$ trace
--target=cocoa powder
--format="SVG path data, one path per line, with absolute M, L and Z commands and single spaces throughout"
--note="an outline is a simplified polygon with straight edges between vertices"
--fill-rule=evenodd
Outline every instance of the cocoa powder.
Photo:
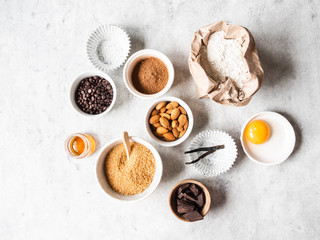
M 135 88 L 140 92 L 144 94 L 154 94 L 159 92 L 167 85 L 169 75 L 168 70 L 163 62 L 159 59 L 154 57 L 150 57 L 142 60 L 138 62 L 134 69 L 132 73 L 132 82 Z

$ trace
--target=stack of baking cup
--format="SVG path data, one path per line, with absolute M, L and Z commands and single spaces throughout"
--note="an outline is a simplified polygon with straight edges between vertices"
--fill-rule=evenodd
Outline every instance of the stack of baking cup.
M 109 71 L 114 70 L 120 67 L 124 63 L 127 58 L 130 51 L 130 39 L 127 33 L 122 29 L 116 26 L 110 25 L 102 25 L 92 33 L 87 43 L 87 53 L 90 60 L 94 66 L 103 71 Z

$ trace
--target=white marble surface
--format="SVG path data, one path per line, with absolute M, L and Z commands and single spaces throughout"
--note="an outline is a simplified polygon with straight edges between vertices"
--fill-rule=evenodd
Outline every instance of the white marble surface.
M 31 239 L 179 239 L 307 239 L 320 239 L 320 189 L 318 185 L 320 181 L 320 143 L 319 104 L 320 80 L 319 70 L 320 60 L 319 1 L 178 1 L 106 1 L 38 1 L 0 0 L 0 70 L 1 74 L 0 115 L 1 144 L 0 177 L 0 240 Z M 126 29 L 132 38 L 133 52 L 145 48 L 153 48 L 166 53 L 173 62 L 176 72 L 175 82 L 167 95 L 181 97 L 191 106 L 195 116 L 195 126 L 189 139 L 178 147 L 169 149 L 156 145 L 163 159 L 164 173 L 160 185 L 150 198 L 140 203 L 125 205 L 111 202 L 99 188 L 95 178 L 95 166 L 97 154 L 87 159 L 77 161 L 68 159 L 64 151 L 64 139 L 73 132 L 90 132 L 98 139 L 99 146 L 120 135 L 123 130 L 128 130 L 130 134 L 149 139 L 143 127 L 146 108 L 150 103 L 132 96 L 126 89 L 122 79 L 122 68 L 109 74 L 115 79 L 119 95 L 114 108 L 106 117 L 94 120 L 79 117 L 68 104 L 68 89 L 73 79 L 80 73 L 93 68 L 86 55 L 86 42 L 90 33 L 99 25 L 110 23 L 118 25 Z M 193 33 L 200 27 L 218 20 L 226 20 L 234 24 L 244 25 L 251 30 L 255 39 L 265 72 L 265 83 L 248 106 L 241 108 L 225 107 L 206 100 L 198 100 L 195 95 L 194 84 L 188 70 L 187 63 L 188 52 Z M 297 136 L 297 145 L 290 159 L 279 166 L 265 167 L 252 163 L 243 153 L 238 142 L 241 126 L 249 116 L 262 110 L 274 110 L 286 116 L 293 125 Z M 237 140 L 240 154 L 234 167 L 228 172 L 218 177 L 206 178 L 184 165 L 183 151 L 194 136 L 201 131 L 212 128 L 227 131 Z M 168 196 L 173 184 L 185 178 L 199 179 L 209 187 L 213 200 L 212 209 L 203 221 L 190 224 L 179 221 L 171 214 L 168 204 Z

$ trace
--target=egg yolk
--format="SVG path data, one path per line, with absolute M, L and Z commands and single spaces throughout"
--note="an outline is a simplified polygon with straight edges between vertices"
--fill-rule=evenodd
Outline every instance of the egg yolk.
M 269 137 L 270 133 L 270 130 L 268 124 L 261 120 L 256 120 L 252 122 L 246 127 L 245 134 L 247 139 L 252 143 L 257 144 L 261 144 L 267 141 Z

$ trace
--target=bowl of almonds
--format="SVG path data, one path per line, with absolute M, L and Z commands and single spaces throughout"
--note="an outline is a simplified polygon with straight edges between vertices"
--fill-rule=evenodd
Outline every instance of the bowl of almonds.
M 192 112 L 188 105 L 182 100 L 178 98 L 174 97 L 165 97 L 156 100 L 150 107 L 146 114 L 146 130 L 152 139 L 156 141 L 159 145 L 170 147 L 178 145 L 185 141 L 191 133 L 193 126 L 194 119 L 193 118 Z

